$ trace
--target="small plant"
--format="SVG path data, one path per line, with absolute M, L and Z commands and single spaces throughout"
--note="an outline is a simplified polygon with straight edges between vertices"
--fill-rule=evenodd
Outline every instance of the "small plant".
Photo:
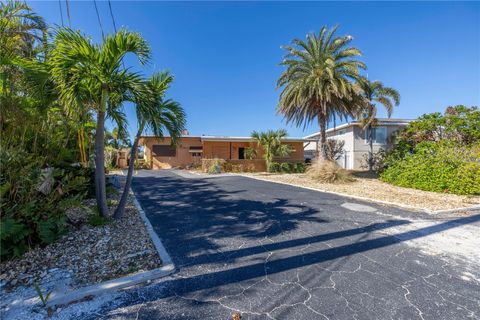
M 385 150 L 383 149 L 379 149 L 378 151 L 373 153 L 372 156 L 372 169 L 377 172 L 381 172 L 385 169 L 386 155 L 387 155 Z M 361 168 L 364 169 L 368 169 L 369 167 L 369 158 L 368 154 L 363 154 L 363 156 L 361 164 Z
M 218 159 L 214 159 L 210 165 L 209 164 L 208 171 L 206 171 L 210 174 L 216 174 L 221 173 L 222 166 L 220 160 Z
M 51 294 L 51 292 L 48 292 L 44 297 L 44 295 L 41 290 L 38 284 L 36 283 L 35 282 L 34 287 L 36 292 L 44 307 L 45 305 L 46 307 L 46 303 L 47 303 L 49 298 Z
M 308 168 L 307 172 L 308 176 L 314 180 L 325 183 L 343 183 L 355 181 L 355 180 L 348 171 L 340 167 L 339 165 L 332 161 L 324 160 L 326 161 L 318 161 L 314 163 Z
M 106 194 L 109 195 L 113 195 L 118 194 L 118 190 L 112 185 L 107 185 L 106 188 Z
M 88 224 L 95 227 L 102 226 L 108 224 L 109 222 L 108 218 L 103 217 L 98 214 L 98 210 L 97 209 L 95 213 L 89 215 L 88 220 Z
M 276 173 L 280 172 L 280 164 L 276 162 L 270 162 L 268 166 L 267 171 L 271 173 Z
M 291 164 L 285 162 L 280 164 L 280 171 L 284 173 L 290 173 L 292 172 L 292 168 Z
M 134 263 L 130 263 L 127 271 L 129 273 L 134 273 L 138 271 L 139 269 Z
M 296 163 L 294 166 L 294 170 L 292 170 L 296 173 L 305 173 L 306 169 L 306 165 L 303 163 Z

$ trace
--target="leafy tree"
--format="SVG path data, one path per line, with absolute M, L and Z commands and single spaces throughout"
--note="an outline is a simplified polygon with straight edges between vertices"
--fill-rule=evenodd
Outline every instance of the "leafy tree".
M 117 127 L 115 127 L 111 132 L 107 131 L 105 131 L 105 135 L 106 145 L 109 145 L 116 149 L 124 148 L 127 147 L 131 146 L 131 142 L 127 132 L 124 132 L 121 128 Z
M 12 125 L 8 128 L 9 132 L 5 132 L 4 128 L 7 122 L 22 121 L 26 121 L 30 115 L 27 109 L 32 105 L 32 101 L 28 101 L 24 96 L 17 95 L 18 92 L 25 89 L 22 72 L 22 69 L 11 63 L 7 63 L 12 59 L 17 58 L 32 59 L 44 49 L 42 45 L 44 39 L 45 39 L 47 27 L 43 19 L 34 13 L 29 6 L 22 2 L 18 1 L 9 1 L 0 3 L 0 129 L 3 134 L 12 135 L 17 133 L 16 127 Z M 18 138 L 16 142 L 18 146 Z
M 50 54 L 51 75 L 60 92 L 60 99 L 68 106 L 79 106 L 94 111 L 96 115 L 95 152 L 95 181 L 97 205 L 101 216 L 107 216 L 104 156 L 104 124 L 106 116 L 123 115 L 118 112 L 123 97 L 133 98 L 140 95 L 144 86 L 140 76 L 136 73 L 122 67 L 123 58 L 129 53 L 135 55 L 141 64 L 147 63 L 150 57 L 150 48 L 146 41 L 137 33 L 120 30 L 116 34 L 107 36 L 101 45 L 96 44 L 79 32 L 66 28 L 62 28 L 57 30 L 53 48 Z M 121 123 L 122 118 L 116 118 L 116 122 Z
M 398 134 L 394 147 L 386 156 L 384 163 L 385 168 L 381 175 L 382 180 L 397 185 L 431 191 L 471 195 L 480 195 L 480 110 L 476 107 L 468 107 L 460 105 L 453 107 L 448 107 L 444 114 L 438 113 L 425 114 L 415 121 L 409 123 L 407 127 Z
M 362 108 L 364 101 L 358 90 L 354 85 L 354 81 L 360 78 L 359 69 L 366 69 L 365 64 L 357 59 L 361 54 L 360 50 L 349 45 L 353 38 L 350 36 L 336 37 L 337 26 L 328 30 L 324 25 L 317 36 L 315 33 L 307 34 L 306 41 L 294 39 L 291 45 L 283 47 L 288 51 L 280 65 L 287 67 L 277 82 L 277 87 L 282 89 L 277 112 L 284 115 L 287 121 L 306 126 L 316 118 L 320 128 L 320 142 L 317 146 L 317 155 L 326 158 L 326 124 L 337 116 L 341 119 L 350 116 L 354 117 Z
M 366 105 L 360 116 L 361 124 L 362 129 L 367 129 L 368 135 L 369 152 L 368 153 L 368 170 L 372 172 L 373 166 L 373 128 L 377 123 L 376 112 L 377 114 L 377 104 L 383 105 L 387 111 L 389 118 L 393 111 L 393 105 L 398 106 L 400 102 L 400 95 L 397 90 L 389 87 L 385 87 L 381 81 L 374 81 L 372 82 L 365 78 L 361 78 L 358 83 L 362 93 L 366 100 Z
M 266 162 L 267 171 L 271 172 L 271 166 L 274 157 L 284 157 L 289 155 L 292 151 L 290 145 L 282 143 L 282 139 L 287 138 L 287 131 L 283 129 L 275 130 L 269 130 L 265 132 L 261 132 L 253 131 L 251 135 L 253 139 L 257 142 L 257 145 L 263 147 L 263 156 Z
M 136 111 L 138 124 L 138 128 L 130 155 L 128 171 L 123 193 L 118 206 L 114 214 L 114 219 L 119 219 L 123 216 L 126 203 L 131 184 L 134 168 L 134 164 L 137 154 L 139 140 L 142 134 L 147 130 L 151 131 L 156 137 L 163 138 L 165 130 L 171 138 L 172 144 L 177 144 L 182 132 L 185 128 L 186 116 L 182 107 L 176 102 L 169 99 L 165 99 L 166 92 L 169 88 L 173 78 L 168 72 L 163 72 L 158 74 L 154 74 L 145 85 L 148 89 L 144 91 L 145 95 L 139 96 L 136 102 Z

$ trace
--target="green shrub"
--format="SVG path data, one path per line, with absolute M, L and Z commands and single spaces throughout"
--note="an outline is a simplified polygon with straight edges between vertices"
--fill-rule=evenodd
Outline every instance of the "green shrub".
M 289 163 L 284 162 L 280 164 L 280 172 L 287 173 L 291 173 L 293 168 L 293 167 L 294 166 Z
M 276 173 L 280 172 L 280 164 L 277 162 L 271 162 L 268 166 L 267 171 L 271 173 Z
M 98 214 L 98 210 L 94 213 L 89 215 L 88 218 L 88 224 L 92 226 L 102 226 L 107 224 L 111 221 L 107 218 L 103 217 Z
M 0 154 L 0 204 L 1 219 L 0 224 L 0 250 L 2 259 L 14 256 L 19 256 L 29 248 L 40 244 L 44 245 L 53 242 L 64 230 L 64 226 L 66 221 L 64 213 L 66 208 L 78 204 L 83 197 L 89 192 L 90 185 L 94 185 L 89 171 L 78 167 L 50 168 L 42 170 L 45 166 L 44 159 L 28 153 L 14 149 L 1 149 Z
M 292 170 L 296 173 L 305 173 L 306 169 L 306 165 L 303 163 L 296 163 L 294 166 L 294 170 Z
M 428 191 L 443 192 L 468 195 L 480 195 L 480 143 L 470 146 L 453 144 L 446 141 L 439 143 L 427 141 L 416 144 L 415 152 L 407 155 L 399 159 L 387 159 L 388 166 L 381 175 L 382 180 L 399 186 L 419 189 Z

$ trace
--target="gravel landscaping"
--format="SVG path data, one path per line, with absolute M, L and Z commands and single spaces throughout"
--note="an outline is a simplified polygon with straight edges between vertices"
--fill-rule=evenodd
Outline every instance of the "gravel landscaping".
M 384 201 L 403 206 L 429 211 L 446 210 L 476 206 L 480 205 L 480 197 L 476 196 L 464 196 L 431 192 L 394 186 L 381 181 L 378 179 L 370 176 L 366 173 L 354 173 L 355 181 L 350 183 L 340 184 L 320 183 L 311 179 L 305 174 L 279 174 L 254 173 L 242 175 L 253 177 L 264 180 L 290 184 L 298 186 L 314 188 L 318 190 L 368 198 L 375 201 Z
M 84 201 L 84 208 L 77 208 L 70 210 L 67 214 L 69 221 L 69 230 L 64 236 L 53 243 L 43 248 L 37 248 L 28 252 L 20 258 L 0 263 L 1 309 L 2 313 L 10 308 L 9 302 L 13 302 L 15 297 L 24 299 L 22 292 L 32 292 L 32 288 L 37 285 L 46 292 L 59 288 L 74 289 L 139 272 L 154 269 L 161 266 L 161 261 L 142 220 L 133 202 L 133 196 L 130 196 L 126 208 L 124 217 L 119 221 L 108 221 L 104 224 L 99 226 L 93 226 L 87 217 L 92 214 L 96 204 L 94 199 Z M 121 195 L 115 194 L 109 197 L 109 205 L 112 215 Z

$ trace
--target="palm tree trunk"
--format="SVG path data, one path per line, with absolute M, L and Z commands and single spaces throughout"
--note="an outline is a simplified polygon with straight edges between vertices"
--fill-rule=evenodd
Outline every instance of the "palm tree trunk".
M 368 167 L 369 171 L 372 171 L 373 169 L 373 129 L 371 124 L 369 124 L 368 129 L 368 142 L 369 146 L 368 161 Z
M 124 188 L 121 199 L 115 211 L 114 215 L 114 219 L 119 219 L 123 216 L 126 204 L 128 198 L 128 194 L 130 189 L 133 176 L 134 164 L 137 154 L 139 139 L 143 130 L 144 129 L 139 127 L 139 129 L 135 138 L 130 157 L 127 176 Z
M 105 168 L 104 159 L 104 130 L 105 114 L 107 99 L 107 92 L 104 90 L 102 93 L 102 105 L 99 110 L 97 114 L 97 121 L 95 139 L 95 185 L 97 206 L 100 216 L 106 217 L 108 213 L 106 198 Z
M 318 119 L 320 130 L 320 137 L 319 142 L 317 145 L 317 155 L 318 159 L 325 160 L 327 159 L 326 144 L 326 120 L 323 114 L 319 113 L 318 115 Z

